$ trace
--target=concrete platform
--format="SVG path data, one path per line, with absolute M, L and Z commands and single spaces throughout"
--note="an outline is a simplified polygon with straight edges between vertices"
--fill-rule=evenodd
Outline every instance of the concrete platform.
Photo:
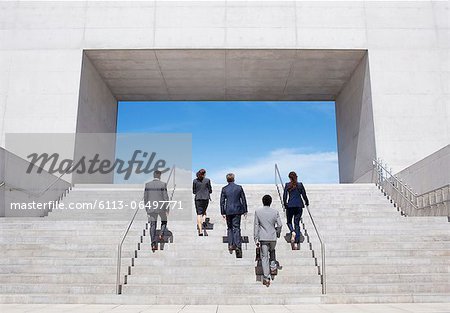
M 327 313 L 331 312 L 340 313 L 372 313 L 376 312 L 391 313 L 416 313 L 432 313 L 450 312 L 450 303 L 399 303 L 397 304 L 315 304 L 293 305 L 240 305 L 236 306 L 230 305 L 125 305 L 72 304 L 0 304 L 0 311 L 7 313 L 38 312 L 81 312 L 85 313 L 102 312 L 111 312 L 115 313 L 119 312 L 136 313 L 140 312 L 183 313 L 232 313 L 236 312 L 245 313 L 298 313 L 302 312 L 315 313 Z

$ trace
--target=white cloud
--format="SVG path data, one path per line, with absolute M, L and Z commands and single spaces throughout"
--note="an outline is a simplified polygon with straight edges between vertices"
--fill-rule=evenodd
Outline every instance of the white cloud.
M 299 153 L 298 150 L 288 149 L 279 149 L 273 151 L 266 156 L 256 159 L 251 163 L 236 167 L 224 168 L 215 171 L 211 170 L 208 175 L 214 183 L 221 183 L 225 181 L 225 175 L 230 172 L 235 173 L 237 183 L 274 183 L 274 163 L 278 164 L 284 182 L 288 181 L 287 174 L 291 171 L 295 171 L 299 176 L 299 180 L 306 183 L 338 183 L 338 157 L 336 152 Z

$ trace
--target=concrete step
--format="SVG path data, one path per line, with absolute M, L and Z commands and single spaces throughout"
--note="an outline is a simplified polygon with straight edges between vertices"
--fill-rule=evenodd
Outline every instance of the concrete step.
M 377 250 L 367 249 L 365 250 L 331 250 L 327 251 L 327 257 L 419 257 L 423 258 L 441 256 L 445 256 L 450 257 L 450 250 L 445 249 L 423 250 L 406 249 L 402 250 Z
M 191 279 L 195 281 L 195 277 L 202 276 L 217 276 L 222 277 L 222 283 L 226 282 L 228 275 L 232 273 L 236 275 L 241 275 L 242 277 L 255 278 L 254 266 L 249 266 L 245 264 L 239 265 L 234 264 L 230 265 L 226 265 L 209 268 L 202 266 L 177 266 L 163 267 L 141 266 L 134 266 L 131 271 L 131 276 L 155 275 L 155 273 L 167 275 L 190 275 Z M 317 268 L 313 265 L 306 267 L 298 267 L 295 272 L 298 274 L 309 275 L 317 275 Z
M 391 264 L 373 265 L 360 264 L 352 265 L 347 265 L 343 264 L 341 265 L 327 266 L 327 275 L 336 275 L 349 274 L 365 276 L 369 274 L 409 274 L 413 273 L 422 274 L 428 273 L 433 274 L 439 273 L 447 275 L 449 272 L 449 266 L 446 264 L 437 264 L 432 266 L 414 265 L 408 266 Z
M 360 240 L 362 241 L 349 242 L 345 242 L 341 241 L 334 243 L 336 244 L 328 243 L 325 248 L 330 251 L 333 250 L 361 250 L 365 249 L 378 250 L 421 250 L 421 249 L 425 250 L 432 249 L 430 250 L 443 249 L 450 249 L 450 244 L 448 241 L 442 242 L 437 241 L 405 242 L 385 242 L 367 241 Z M 310 237 L 314 245 L 319 249 L 319 244 L 316 238 Z
M 433 274 L 429 273 L 420 273 L 412 274 L 408 273 L 398 274 L 378 274 L 367 274 L 363 276 L 357 274 L 351 275 L 353 274 L 338 275 L 336 274 L 327 276 L 327 283 L 332 284 L 340 284 L 344 283 L 355 284 L 376 284 L 399 283 L 448 283 L 450 277 L 450 273 L 445 274 L 441 273 L 437 273 Z
M 168 248 L 163 251 L 152 252 L 149 244 L 147 247 L 137 251 L 138 258 L 160 259 L 164 260 L 169 259 L 188 258 L 213 260 L 222 259 L 230 256 L 225 243 L 221 250 L 202 249 L 192 250 L 184 250 Z M 295 260 L 300 259 L 304 259 L 308 260 L 312 259 L 312 252 L 309 250 L 291 251 L 290 245 L 286 245 L 285 249 L 281 249 L 279 245 L 276 250 L 276 255 L 280 262 L 290 259 Z M 249 252 L 244 255 L 249 258 L 254 259 L 255 254 L 255 250 L 243 250 Z
M 14 250 L 9 250 L 4 252 L 4 257 L 13 257 L 30 258 L 34 257 L 55 258 L 99 258 L 116 257 L 117 249 L 101 250 L 64 250 L 54 249 L 50 250 L 48 249 L 44 250 L 34 249 L 18 249 Z M 128 249 L 124 248 L 122 252 L 122 257 L 132 257 L 134 254 Z M 134 252 L 134 246 L 133 249 Z
M 249 294 L 256 295 L 280 295 L 296 293 L 307 294 L 320 294 L 321 290 L 320 285 L 315 284 L 311 285 L 305 284 L 278 284 L 274 283 L 270 288 L 260 288 L 260 282 L 247 282 L 243 279 L 240 283 L 228 284 L 207 284 L 159 284 L 147 284 L 139 285 L 141 284 L 126 285 L 123 289 L 123 294 L 154 294 L 158 295 L 177 294 L 188 294 L 193 296 L 206 294 L 212 297 L 216 297 L 225 295 L 236 296 L 240 295 L 244 297 Z
M 222 243 L 222 236 L 226 234 L 226 225 L 220 215 L 219 200 L 221 185 L 214 185 L 208 214 L 215 226 L 208 237 L 198 237 L 196 233 L 195 212 L 190 187 L 180 191 L 174 198 L 184 202 L 187 215 L 184 220 L 169 219 L 169 230 L 173 232 L 173 243 L 164 244 L 164 251 L 151 252 L 150 239 L 146 231 L 121 296 L 114 295 L 115 284 L 117 244 L 127 226 L 132 214 L 131 210 L 111 210 L 103 212 L 56 210 L 50 213 L 50 218 L 0 219 L 0 249 L 5 252 L 0 257 L 0 286 L 0 303 L 21 302 L 113 303 L 194 304 L 286 304 L 352 301 L 356 302 L 437 301 L 442 301 L 448 295 L 450 236 L 447 219 L 442 217 L 402 217 L 393 206 L 373 184 L 357 185 L 305 185 L 311 204 L 310 208 L 326 246 L 327 258 L 328 296 L 321 296 L 320 276 L 307 242 L 303 243 L 300 251 L 292 251 L 282 237 L 277 243 L 277 257 L 282 267 L 270 288 L 264 288 L 255 275 L 255 246 L 252 241 L 254 210 L 260 207 L 262 194 L 271 194 L 283 220 L 283 234 L 287 229 L 274 185 L 244 185 L 249 207 L 248 219 L 242 219 L 242 234 L 249 236 L 250 243 L 243 246 L 243 259 L 237 259 L 227 251 L 227 245 Z M 65 204 L 72 202 L 117 201 L 131 202 L 140 200 L 143 194 L 143 185 L 79 185 L 64 200 Z M 147 221 L 146 212 L 138 212 L 137 219 L 123 247 L 122 274 L 127 274 Z M 305 208 L 303 219 L 320 265 L 319 243 Z
M 250 269 L 256 265 L 254 257 L 245 259 L 227 258 L 187 258 L 183 257 L 179 258 L 144 258 L 138 257 L 135 261 L 135 266 L 168 267 L 178 266 L 183 267 L 194 266 L 203 266 L 209 269 L 214 269 L 221 266 L 245 266 Z M 313 266 L 315 261 L 311 258 L 297 258 L 295 259 L 286 259 L 282 261 L 283 266 Z
M 64 293 L 56 294 L 45 294 L 41 293 L 31 294 L 18 294 L 0 294 L 0 303 L 74 303 L 79 303 L 84 304 L 88 303 L 107 304 L 133 304 L 178 305 L 201 304 L 221 304 L 225 305 L 262 304 L 293 304 L 316 303 L 320 303 L 324 300 L 320 294 L 316 295 L 296 295 L 289 294 L 282 296 L 278 294 L 271 296 L 270 293 L 264 296 L 251 294 L 247 295 L 236 295 L 213 297 L 207 294 L 198 295 L 176 294 L 172 293 L 164 295 L 157 295 L 147 294 L 143 297 L 142 294 L 134 295 L 129 295 L 125 294 L 121 295 L 69 294 Z M 266 288 L 266 287 L 256 284 L 254 288 Z
M 417 282 L 413 283 L 404 283 L 396 282 L 389 284 L 384 283 L 362 284 L 327 284 L 327 291 L 331 293 L 358 293 L 362 294 L 367 293 L 380 293 L 384 294 L 395 293 L 450 293 L 450 288 L 449 284 L 444 282 L 442 283 L 435 282 L 429 283 L 421 283 Z
M 449 293 L 439 293 L 435 292 L 431 293 L 412 293 L 408 292 L 406 293 L 390 293 L 386 294 L 354 293 L 328 293 L 323 299 L 325 303 L 345 304 L 360 303 L 426 303 L 439 302 L 443 303 L 448 302 L 449 297 Z
M 46 267 L 38 265 L 27 266 L 19 265 L 2 265 L 0 269 L 0 274 L 11 274 L 13 273 L 28 274 L 77 274 L 81 273 L 88 274 L 104 274 L 109 273 L 114 276 L 116 272 L 117 266 L 101 266 L 97 267 L 80 265 L 78 266 L 70 266 Z M 123 269 L 127 269 L 127 265 L 123 265 Z
M 81 257 L 73 258 L 61 258 L 63 257 L 55 258 L 42 257 L 26 258 L 10 258 L 0 257 L 0 265 L 24 265 L 35 266 L 39 265 L 44 266 L 86 266 L 99 267 L 107 265 L 108 266 L 112 266 L 117 264 L 117 260 L 113 257 L 109 258 L 79 258 Z
M 18 284 L 14 284 L 0 285 L 0 294 L 8 294 L 41 293 L 56 294 L 60 293 L 71 294 L 114 294 L 115 290 L 115 284 L 78 284 L 74 283 L 66 284 L 47 284 L 22 283 Z
M 192 276 L 182 274 L 174 276 L 170 275 L 166 276 L 158 275 L 151 275 L 140 276 L 134 275 L 128 276 L 127 280 L 129 285 L 140 284 L 138 285 L 147 284 L 180 284 L 178 285 L 192 284 Z M 285 269 L 279 271 L 277 276 L 273 279 L 276 284 L 311 284 L 320 285 L 320 277 L 317 273 L 313 274 L 298 274 L 294 271 L 289 271 L 289 269 Z M 225 278 L 212 275 L 211 276 L 205 275 L 200 275 L 195 278 L 195 284 L 222 284 L 224 279 Z M 245 276 L 233 273 L 228 273 L 226 280 L 229 284 L 236 283 L 242 283 L 243 279 L 250 281 L 257 279 L 254 274 L 245 275 Z
M 449 258 L 446 256 L 438 257 L 440 256 L 436 256 L 431 258 L 415 257 L 391 257 L 387 258 L 373 257 L 327 257 L 327 265 L 330 266 L 337 265 L 335 266 L 348 265 L 358 265 L 362 264 L 367 265 L 401 265 L 414 266 L 418 265 L 431 266 L 442 264 L 448 264 Z

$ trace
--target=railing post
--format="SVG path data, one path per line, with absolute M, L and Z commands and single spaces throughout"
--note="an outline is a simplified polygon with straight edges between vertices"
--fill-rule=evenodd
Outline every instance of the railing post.
M 118 247 L 117 268 L 116 285 L 116 294 L 121 294 L 121 287 L 120 283 L 121 279 L 120 280 L 121 270 L 121 244 L 119 244 Z
M 325 246 L 324 242 L 321 246 L 322 262 L 322 294 L 326 294 L 326 268 L 325 259 L 326 261 L 325 252 Z

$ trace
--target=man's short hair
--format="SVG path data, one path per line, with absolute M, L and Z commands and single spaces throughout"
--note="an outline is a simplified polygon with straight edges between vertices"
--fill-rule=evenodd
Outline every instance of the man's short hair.
M 226 176 L 227 183 L 228 182 L 234 182 L 235 180 L 235 175 L 232 173 L 228 173 Z
M 269 195 L 264 195 L 262 199 L 263 205 L 266 206 L 270 206 L 272 202 L 272 197 Z
M 160 178 L 162 173 L 161 171 L 157 170 L 155 170 L 153 175 L 155 179 L 156 178 Z

